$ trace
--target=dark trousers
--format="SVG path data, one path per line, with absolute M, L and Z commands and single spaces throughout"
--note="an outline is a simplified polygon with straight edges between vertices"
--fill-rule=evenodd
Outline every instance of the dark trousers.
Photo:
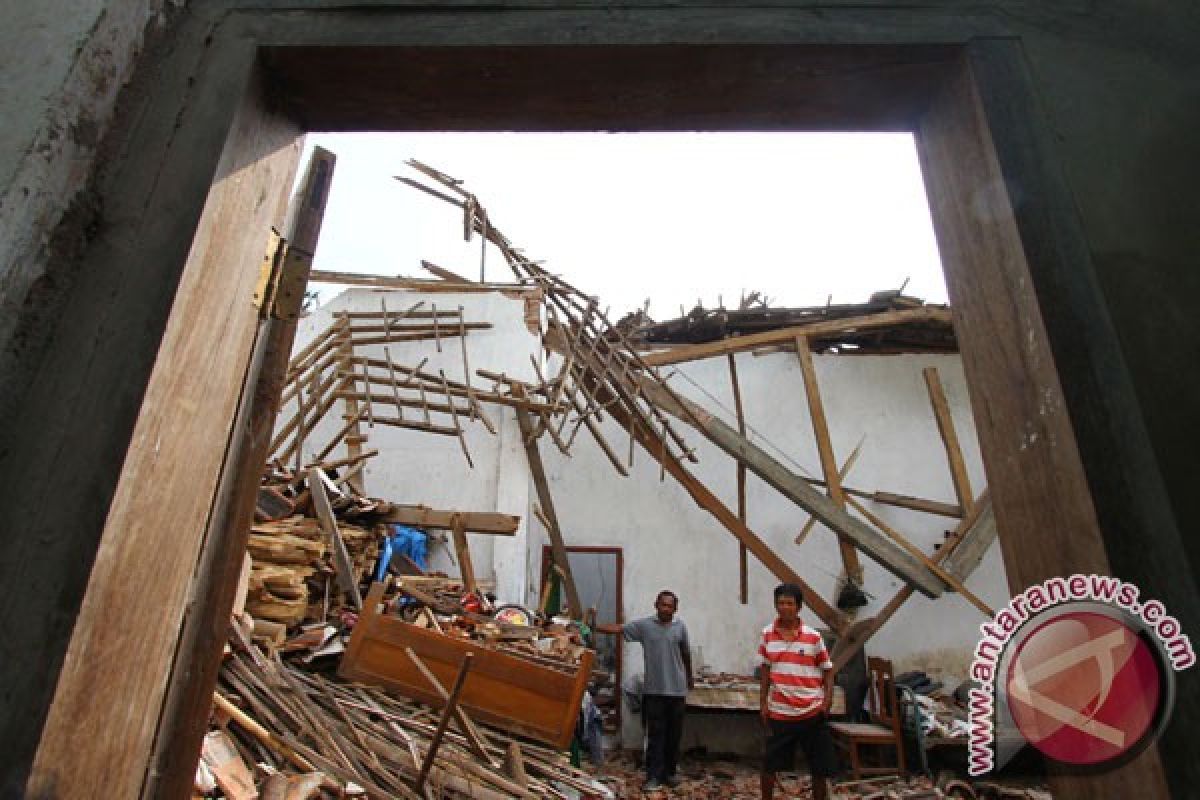
M 676 773 L 685 709 L 685 697 L 655 695 L 644 695 L 642 702 L 642 711 L 647 734 L 645 761 L 647 779 L 664 781 Z

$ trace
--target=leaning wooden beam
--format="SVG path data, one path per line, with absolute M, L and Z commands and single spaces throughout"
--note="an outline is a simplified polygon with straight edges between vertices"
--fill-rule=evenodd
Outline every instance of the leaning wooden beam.
M 850 505 L 880 530 L 887 534 L 902 547 L 919 559 L 946 583 L 947 587 L 959 593 L 987 617 L 995 616 L 993 610 L 962 584 L 960 580 L 927 556 L 909 540 L 879 517 L 852 497 L 847 499 Z
M 930 570 L 883 535 L 837 506 L 831 499 L 811 487 L 807 481 L 791 472 L 766 452 L 695 403 L 682 397 L 677 402 L 649 381 L 642 381 L 642 386 L 648 398 L 665 411 L 694 426 L 713 443 L 736 459 L 745 463 L 748 469 L 811 514 L 841 537 L 848 538 L 866 554 L 890 572 L 931 598 L 942 593 L 942 583 Z
M 742 436 L 746 436 L 746 426 L 735 354 L 730 353 L 727 357 L 739 432 Z M 737 487 L 738 517 L 743 524 L 747 523 L 746 466 L 739 461 L 737 465 Z M 742 605 L 748 604 L 748 575 L 747 550 L 744 543 L 739 542 L 739 598 Z
M 677 460 L 669 456 L 662 458 L 663 447 L 657 435 L 648 432 L 620 406 L 610 408 L 610 416 L 631 434 L 644 451 L 660 462 L 663 466 L 689 494 L 699 506 L 711 514 L 732 534 L 770 571 L 780 580 L 798 585 L 802 590 L 805 604 L 833 630 L 840 633 L 845 627 L 846 620 L 843 614 L 827 602 L 760 538 Z
M 514 535 L 519 525 L 521 517 L 497 512 L 479 512 L 438 510 L 422 506 L 406 506 L 394 505 L 390 511 L 377 517 L 379 522 L 402 524 L 416 527 L 448 530 L 452 529 L 455 515 L 460 518 L 466 531 L 473 533 L 485 533 L 503 535 Z
M 314 503 L 321 529 L 330 540 L 334 556 L 337 581 L 341 589 L 351 600 L 356 609 L 362 609 L 362 599 L 355 576 L 354 567 L 340 533 L 329 499 L 325 483 L 327 479 L 320 468 L 311 468 L 307 474 L 307 481 Z
M 831 655 L 834 664 L 833 668 L 835 672 L 839 671 L 860 651 L 865 644 L 899 609 L 914 592 L 912 585 L 906 585 L 897 591 L 896 595 L 872 617 L 857 622 L 840 636 Z M 952 554 L 960 541 L 971 536 L 971 531 L 981 520 L 980 512 L 985 504 L 986 496 L 981 496 L 974 504 L 974 511 L 962 520 L 956 528 L 954 535 L 943 544 L 932 557 L 933 561 L 940 564 Z
M 442 280 L 460 283 L 473 283 L 475 282 L 462 276 L 450 270 L 441 267 L 423 259 L 420 266 Z
M 469 466 L 473 469 L 474 464 L 469 452 L 463 430 L 458 417 L 458 413 L 456 407 L 450 403 L 450 415 L 460 446 Z M 439 370 L 444 394 L 449 396 L 450 390 L 443 371 Z
M 464 657 L 436 730 L 428 748 L 414 787 L 418 794 L 422 793 L 425 781 L 433 764 L 437 751 L 446 732 L 449 722 L 455 710 L 469 671 L 473 657 L 473 653 L 467 653 Z
M 846 495 L 842 489 L 841 482 L 815 369 L 807 338 L 796 337 L 797 354 L 801 368 L 810 415 L 820 461 L 830 498 L 837 507 L 844 510 L 846 506 Z M 845 537 L 838 537 L 838 543 L 847 580 L 857 586 L 862 586 L 863 571 L 853 542 Z
M 707 343 L 683 346 L 660 352 L 644 354 L 640 357 L 648 365 L 661 366 L 753 349 L 762 345 L 793 342 L 796 336 L 816 337 L 888 327 L 910 323 L 931 322 L 951 323 L 950 309 L 923 307 L 814 323 L 741 336 Z
M 970 513 L 972 509 L 973 494 L 954 424 L 941 382 L 936 367 L 928 367 L 923 370 L 923 374 L 941 438 L 942 438 L 956 496 L 965 513 Z
M 549 523 L 547 533 L 551 543 L 552 559 L 563 575 L 567 597 L 569 613 L 572 619 L 583 619 L 583 610 L 576 584 L 573 577 L 565 544 L 562 535 L 537 442 L 533 434 L 533 426 L 529 413 L 519 406 L 516 410 L 517 419 L 541 510 Z M 522 391 L 518 386 L 516 391 Z
M 985 498 L 977 502 L 986 506 L 979 511 L 977 523 L 961 538 L 945 562 L 946 571 L 961 580 L 966 580 L 979 565 L 985 553 L 997 536 L 997 531 L 994 513 L 989 498 Z
M 309 283 L 329 283 L 372 287 L 377 288 L 408 289 L 421 291 L 461 292 L 510 291 L 541 291 L 535 287 L 509 283 L 480 283 L 472 282 L 460 284 L 444 280 L 422 279 L 403 276 L 379 276 L 356 273 L 313 270 L 309 279 Z

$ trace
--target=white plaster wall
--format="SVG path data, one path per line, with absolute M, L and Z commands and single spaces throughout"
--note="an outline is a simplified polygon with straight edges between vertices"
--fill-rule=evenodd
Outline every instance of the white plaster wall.
M 738 545 L 735 539 L 667 476 L 639 449 L 629 478 L 621 478 L 584 432 L 567 458 L 544 445 L 550 481 L 567 543 L 623 547 L 625 620 L 649 614 L 657 590 L 670 587 L 680 595 L 680 616 L 688 625 L 697 665 L 706 664 L 719 671 L 749 673 L 759 630 L 773 617 L 771 591 L 778 581 L 753 558 L 749 558 L 750 604 L 738 602 Z M 842 462 L 865 435 L 862 452 L 845 485 L 954 502 L 953 487 L 921 372 L 928 365 L 939 369 L 976 493 L 986 485 L 958 356 L 899 355 L 895 356 L 816 356 L 815 363 L 836 456 Z M 796 471 L 821 476 L 798 360 L 792 353 L 757 356 L 739 353 L 737 361 L 746 417 L 754 440 Z M 867 652 L 891 657 L 901 669 L 912 664 L 945 675 L 949 682 L 962 674 L 983 616 L 954 593 L 934 601 L 915 596 L 870 642 Z M 747 479 L 748 525 L 825 597 L 832 598 L 841 563 L 834 534 L 819 525 L 800 548 L 793 541 L 808 515 L 751 474 Z M 727 360 L 723 357 L 680 365 L 670 385 L 736 425 Z M 736 510 L 736 466 L 732 459 L 680 424 L 701 461 L 689 467 L 732 509 Z M 869 503 L 870 508 L 929 553 L 955 520 Z M 998 604 L 1007 596 L 1005 576 L 995 545 L 966 585 L 986 601 Z M 901 582 L 864 556 L 865 587 L 872 601 L 859 615 L 872 616 L 901 586 Z M 609 422 L 604 428 L 618 452 L 628 453 L 628 437 Z M 626 673 L 642 669 L 639 646 L 625 648 Z M 640 738 L 635 721 L 626 721 L 625 744 L 633 747 Z
M 479 422 L 460 418 L 474 467 L 469 467 L 457 438 L 363 422 L 364 449 L 379 449 L 379 455 L 369 460 L 364 472 L 365 488 L 370 495 L 401 503 L 418 503 L 437 508 L 476 511 L 494 511 L 519 515 L 523 521 L 514 537 L 469 534 L 473 561 L 479 580 L 495 580 L 501 601 L 515 601 L 524 596 L 530 567 L 525 524 L 529 514 L 529 472 L 517 422 L 510 408 L 486 403 L 483 408 L 498 430 L 494 436 Z M 536 380 L 529 356 L 538 352 L 539 338 L 525 326 L 525 299 L 500 293 L 422 294 L 414 292 L 350 289 L 301 321 L 296 335 L 296 352 L 329 327 L 336 311 L 380 311 L 382 299 L 389 311 L 403 311 L 422 301 L 421 310 L 463 308 L 467 322 L 490 322 L 493 329 L 471 331 L 466 338 L 470 368 L 504 373 L 524 381 Z M 440 354 L 432 340 L 387 345 L 393 363 L 411 367 L 428 358 L 422 370 L 436 375 L 440 368 L 449 380 L 464 381 L 462 353 L 458 338 L 444 338 Z M 342 425 L 340 402 L 306 440 L 303 456 L 307 462 L 329 442 Z M 436 544 L 431 548 L 432 567 L 457 575 L 448 547 Z M 382 344 L 356 350 L 373 358 L 385 358 Z M 475 375 L 471 385 L 489 390 L 493 383 Z M 375 406 L 380 415 L 395 416 L 394 406 Z M 280 421 L 286 420 L 296 411 L 294 402 L 281 412 Z M 451 425 L 449 416 L 434 414 L 435 424 Z M 405 408 L 406 418 L 420 419 L 421 410 Z M 342 444 L 329 458 L 345 457 L 346 451 Z

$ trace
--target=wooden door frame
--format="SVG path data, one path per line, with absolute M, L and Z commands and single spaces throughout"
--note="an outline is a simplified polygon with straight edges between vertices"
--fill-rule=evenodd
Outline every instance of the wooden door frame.
M 245 85 L 258 60 L 291 118 L 308 130 L 362 127 L 363 107 L 372 106 L 383 128 L 481 130 L 525 120 L 525 130 L 611 128 L 732 130 L 748 126 L 776 130 L 910 130 L 916 132 L 938 234 L 1010 584 L 1015 589 L 1057 573 L 1109 570 L 1107 548 L 1119 549 L 1121 531 L 1102 532 L 1094 507 L 1110 494 L 1144 503 L 1162 490 L 1155 477 L 1107 454 L 1133 452 L 1133 464 L 1146 463 L 1147 443 L 1119 436 L 1121 428 L 1140 418 L 1093 278 L 1085 240 L 1024 68 L 1019 43 L 1009 40 L 975 40 L 874 49 L 867 45 L 815 45 L 818 34 L 792 34 L 793 42 L 731 42 L 725 53 L 701 30 L 690 45 L 648 45 L 636 52 L 617 45 L 547 48 L 538 70 L 547 94 L 528 94 L 517 74 L 494 94 L 520 103 L 479 103 L 474 73 L 454 77 L 455 63 L 487 62 L 489 49 L 435 15 L 407 15 L 392 39 L 375 19 L 314 13 L 234 13 L 207 34 L 213 67 L 200 78 L 205 102 L 219 109 L 236 107 L 239 96 L 224 90 Z M 85 752 L 71 753 L 75 779 L 93 781 L 99 773 L 86 767 L 107 764 L 122 797 L 144 784 L 135 764 L 148 764 L 152 736 L 132 741 L 92 736 Z M 120 570 L 92 570 L 70 645 L 76 652 L 96 640 L 124 580 Z M 393 80 L 388 60 L 431 55 L 411 52 L 414 40 L 456 44 L 432 70 L 426 97 Z M 127 716 L 158 719 L 163 691 L 94 701 L 90 731 L 114 729 L 107 721 Z M 44 769 L 74 741 L 65 715 L 18 738 L 23 746 L 36 738 Z M 599 96 L 572 101 L 583 74 L 546 69 L 559 57 L 578 69 L 608 70 L 624 93 L 615 105 L 611 85 Z M 173 620 L 187 612 L 189 588 L 166 574 L 142 590 Z M 158 553 L 108 526 L 99 537 L 98 565 L 108 550 L 150 564 Z M 555 25 L 526 14 L 527 31 L 514 16 L 502 36 L 521 41 L 521 56 L 538 56 L 535 45 Z M 1145 786 L 1163 781 L 1154 747 L 1144 757 L 1103 778 L 1108 787 L 1118 774 Z M 77 490 L 105 495 L 127 476 L 134 455 L 155 442 L 137 438 L 132 429 L 123 471 Z M 166 171 L 157 192 L 193 194 L 201 169 Z M 218 114 L 213 121 L 186 115 L 181 129 L 211 136 L 232 117 Z M 699 74 L 729 91 L 706 104 L 701 88 L 686 90 Z M 49 402 L 28 419 L 69 419 L 71 408 Z M 146 399 L 162 391 L 158 370 L 112 380 L 146 380 Z M 75 691 L 63 673 L 57 684 L 54 706 Z M 204 526 L 177 533 L 199 549 Z M 595 36 L 626 41 L 598 19 Z M 178 165 L 192 155 L 177 150 L 162 159 Z M 28 706 L 34 720 L 46 712 L 35 697 Z M 215 437 L 206 446 L 224 451 L 228 438 Z M 182 482 L 163 491 L 196 491 Z M 439 79 L 458 81 L 454 96 Z M 50 617 L 29 600 L 32 616 Z M 693 57 L 701 71 L 679 66 Z M 187 688 L 202 695 L 213 687 L 196 685 Z M 738 90 L 738 77 L 758 93 Z M 226 430 L 233 433 L 235 415 L 229 411 Z M 732 97 L 757 105 L 738 107 Z M 1086 472 L 1079 445 L 1086 444 Z

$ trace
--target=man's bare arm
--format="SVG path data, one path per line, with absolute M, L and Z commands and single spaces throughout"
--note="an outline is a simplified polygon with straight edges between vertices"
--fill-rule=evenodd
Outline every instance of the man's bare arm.
M 679 646 L 682 660 L 684 665 L 688 690 L 694 689 L 694 681 L 690 649 L 686 644 L 681 642 Z
M 824 671 L 823 681 L 824 697 L 824 701 L 822 709 L 823 713 L 829 714 L 834 698 L 834 681 L 836 674 L 832 668 Z
M 760 714 L 765 724 L 768 717 L 768 698 L 771 684 L 769 664 L 763 664 L 760 668 Z
M 597 633 L 615 635 L 619 635 L 623 633 L 623 626 L 619 624 L 597 624 L 592 626 L 592 630 Z

